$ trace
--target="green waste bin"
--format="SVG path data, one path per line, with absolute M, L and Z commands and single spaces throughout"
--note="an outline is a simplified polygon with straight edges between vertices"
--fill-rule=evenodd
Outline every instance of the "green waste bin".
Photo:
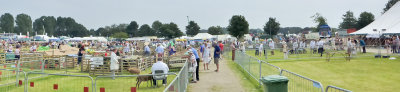
M 260 79 L 261 81 L 264 85 L 264 92 L 288 92 L 288 88 L 287 87 L 288 81 L 289 81 L 287 77 L 278 75 L 271 75 L 269 76 L 263 77 Z

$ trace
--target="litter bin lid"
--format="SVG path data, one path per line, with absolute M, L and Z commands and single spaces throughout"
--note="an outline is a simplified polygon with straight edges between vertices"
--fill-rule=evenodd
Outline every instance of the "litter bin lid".
M 284 76 L 276 75 L 269 75 L 271 76 L 262 77 L 261 80 L 262 82 L 267 83 L 272 83 L 287 82 L 288 80 L 288 78 Z

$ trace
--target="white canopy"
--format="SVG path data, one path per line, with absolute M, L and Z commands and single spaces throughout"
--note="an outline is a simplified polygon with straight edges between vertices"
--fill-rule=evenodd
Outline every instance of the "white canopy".
M 198 33 L 197 35 L 191 38 L 192 39 L 202 39 L 202 40 L 214 38 L 213 37 L 211 34 L 207 33 Z
M 80 37 L 73 37 L 75 38 L 71 38 L 67 40 L 74 41 L 96 41 L 103 42 L 107 42 L 107 39 L 103 37 L 82 37 L 84 38 Z
M 373 31 L 373 29 L 382 30 L 382 29 L 386 29 L 386 32 L 382 32 L 385 33 L 400 33 L 400 3 L 397 3 L 393 6 L 379 18 L 365 27 L 351 34 L 378 34 L 378 33 Z

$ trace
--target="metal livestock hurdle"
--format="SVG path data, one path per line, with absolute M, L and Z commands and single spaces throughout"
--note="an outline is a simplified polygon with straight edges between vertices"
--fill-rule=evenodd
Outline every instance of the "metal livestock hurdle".
M 24 80 L 26 73 L 22 71 L 19 71 L 7 69 L 0 69 L 0 92 L 20 92 L 24 90 L 23 85 Z M 18 72 L 25 73 L 20 75 L 19 76 Z
M 175 77 L 173 81 L 165 88 L 163 92 L 186 92 L 189 80 L 190 75 L 189 72 L 189 68 L 188 64 L 190 63 L 186 62 L 185 62 L 184 66 L 181 69 L 177 76 L 178 77 Z M 192 76 L 194 76 L 193 74 Z
M 283 76 L 287 77 L 289 80 L 288 87 L 288 91 L 291 92 L 324 92 L 324 90 L 323 85 L 319 82 L 306 77 L 300 75 L 286 70 L 282 69 L 280 75 Z
M 325 92 L 352 92 L 352 91 L 345 89 L 334 86 L 329 85 L 328 87 L 327 85 Z
M 159 75 L 177 75 L 174 73 L 169 73 L 165 74 L 153 74 L 135 75 L 125 75 L 107 76 L 97 76 L 94 83 L 94 88 L 95 88 L 93 92 L 107 92 L 107 90 L 111 90 L 113 92 L 132 92 L 136 91 L 136 87 L 135 87 L 136 82 L 137 82 L 135 78 L 140 77 L 150 76 Z M 142 84 L 145 85 L 146 81 L 143 81 Z M 153 81 L 154 80 L 150 80 L 148 81 Z M 162 83 L 157 83 L 160 84 Z M 158 82 L 160 82 L 159 80 Z M 146 82 L 148 83 L 150 82 Z M 146 84 L 148 85 L 150 84 Z M 150 85 L 152 85 L 151 83 Z M 116 79 L 113 79 L 114 78 Z
M 92 92 L 94 83 L 92 77 L 87 75 L 76 75 L 56 74 L 50 74 L 34 72 L 28 72 L 25 78 L 25 92 L 48 92 L 52 91 L 69 92 Z

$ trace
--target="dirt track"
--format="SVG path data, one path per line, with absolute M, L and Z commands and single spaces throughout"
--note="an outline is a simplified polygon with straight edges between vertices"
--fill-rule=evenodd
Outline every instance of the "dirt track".
M 220 60 L 220 71 L 218 72 L 214 72 L 214 71 L 216 68 L 215 64 L 211 63 L 209 66 L 209 69 L 211 70 L 204 70 L 202 62 L 199 63 L 201 64 L 199 68 L 200 79 L 201 80 L 196 83 L 191 83 L 189 86 L 189 92 L 244 92 L 244 90 L 242 86 L 240 84 L 240 80 L 233 72 L 228 66 L 225 60 Z

